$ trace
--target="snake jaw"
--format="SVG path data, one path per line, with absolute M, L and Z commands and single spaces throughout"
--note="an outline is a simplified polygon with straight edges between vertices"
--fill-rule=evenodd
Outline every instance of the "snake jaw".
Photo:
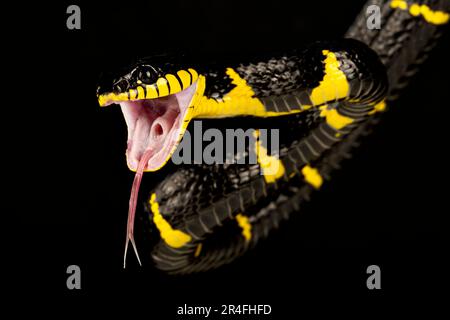
M 170 158 L 181 139 L 182 133 L 182 124 L 186 120 L 186 116 L 196 89 L 196 83 L 182 91 L 174 94 L 159 98 L 125 101 L 119 103 L 127 125 L 128 132 L 127 151 L 126 149 L 127 165 L 131 171 L 136 171 L 140 160 L 143 154 L 149 150 L 151 155 L 144 171 L 155 171 L 160 169 Z

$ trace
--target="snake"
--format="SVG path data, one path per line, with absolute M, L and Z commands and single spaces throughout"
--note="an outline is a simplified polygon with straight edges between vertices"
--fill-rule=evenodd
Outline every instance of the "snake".
M 210 61 L 186 54 L 168 54 L 145 57 L 125 67 L 103 73 L 97 88 L 97 98 L 100 106 L 120 105 L 127 127 L 126 164 L 135 174 L 129 205 L 124 266 L 130 241 L 141 264 L 134 238 L 134 224 L 139 188 L 144 172 L 164 171 L 164 175 L 143 201 L 142 222 L 154 267 L 170 274 L 185 274 L 210 270 L 231 262 L 268 237 L 295 213 L 301 211 L 302 203 L 309 200 L 311 193 L 322 187 L 362 138 L 373 129 L 386 109 L 400 94 L 434 47 L 449 19 L 449 1 L 434 1 L 372 0 L 367 3 L 342 39 L 318 41 L 289 52 L 267 54 L 238 61 Z M 230 162 L 204 163 L 198 162 L 175 165 L 170 161 L 183 143 L 197 121 L 217 130 L 225 131 L 231 128 L 253 129 L 243 150 L 232 152 Z M 261 138 L 263 129 L 279 129 L 279 149 L 270 154 L 267 141 Z M 369 6 L 379 9 L 381 28 L 372 29 L 367 26 Z M 257 163 L 248 161 L 253 153 Z

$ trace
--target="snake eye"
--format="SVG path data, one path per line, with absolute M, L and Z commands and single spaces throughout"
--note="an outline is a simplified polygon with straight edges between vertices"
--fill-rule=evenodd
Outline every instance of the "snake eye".
M 136 81 L 139 80 L 144 83 L 149 84 L 151 84 L 157 81 L 158 77 L 157 71 L 152 66 L 148 65 L 142 65 L 135 69 L 135 70 L 132 75 L 132 77 L 134 77 Z
M 124 79 L 120 79 L 114 83 L 113 86 L 113 90 L 116 92 L 123 92 L 127 91 L 129 86 L 127 81 Z

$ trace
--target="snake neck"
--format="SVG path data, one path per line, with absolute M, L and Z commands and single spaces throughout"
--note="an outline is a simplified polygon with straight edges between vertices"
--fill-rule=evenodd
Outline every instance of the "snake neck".
M 361 105 L 378 101 L 374 98 L 367 102 L 360 99 L 363 95 L 356 91 L 352 93 L 350 79 L 354 79 L 356 67 L 352 53 L 340 52 L 335 52 L 322 48 L 321 52 L 309 53 L 309 59 L 304 59 L 309 63 L 287 60 L 300 70 L 304 70 L 305 76 L 312 75 L 304 85 L 304 79 L 297 80 L 301 85 L 294 87 L 289 82 L 283 83 L 283 74 L 279 75 L 275 84 L 264 84 L 268 86 L 276 87 L 283 86 L 287 88 L 281 93 L 274 90 L 268 94 L 254 93 L 260 90 L 258 81 L 252 84 L 246 82 L 245 75 L 252 71 L 240 69 L 226 68 L 225 75 L 232 85 L 229 91 L 222 95 L 211 96 L 206 88 L 209 80 L 208 75 L 199 75 L 196 92 L 191 104 L 193 111 L 193 117 L 204 118 L 217 118 L 242 116 L 271 117 L 298 113 L 313 107 L 317 107 L 342 100 L 348 100 L 354 103 L 358 101 Z M 322 61 L 322 68 L 317 68 L 319 72 L 312 70 L 310 61 L 317 61 L 319 57 Z M 359 88 L 361 84 L 357 82 L 354 87 Z M 257 79 L 259 74 L 252 77 Z
M 192 118 L 220 118 L 242 116 L 251 116 L 262 117 L 277 116 L 299 112 L 296 110 L 285 112 L 275 112 L 267 111 L 261 100 L 256 97 L 252 88 L 239 75 L 233 68 L 227 68 L 226 73 L 231 80 L 234 87 L 226 94 L 220 98 L 216 98 L 208 97 L 205 93 L 206 77 L 200 74 L 197 84 L 197 89 L 191 104 L 194 107 L 193 110 Z

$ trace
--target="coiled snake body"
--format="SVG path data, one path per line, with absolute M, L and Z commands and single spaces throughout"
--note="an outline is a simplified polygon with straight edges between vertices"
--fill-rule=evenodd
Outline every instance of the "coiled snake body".
M 97 92 L 100 105 L 120 104 L 128 127 L 127 163 L 131 170 L 157 171 L 165 165 L 176 149 L 193 119 L 201 118 L 214 123 L 212 119 L 247 117 L 238 126 L 258 129 L 279 127 L 281 136 L 279 155 L 269 155 L 258 135 L 258 130 L 243 154 L 234 153 L 234 159 L 248 158 L 251 152 L 256 151 L 258 164 L 201 164 L 177 166 L 151 193 L 146 207 L 149 214 L 148 229 L 157 230 L 159 237 L 152 251 L 153 261 L 159 269 L 172 273 L 187 273 L 207 270 L 232 261 L 264 238 L 293 212 L 298 211 L 301 202 L 309 197 L 310 192 L 321 187 L 358 139 L 371 125 L 385 107 L 385 102 L 394 99 L 419 61 L 423 61 L 440 32 L 440 25 L 447 21 L 442 1 L 435 1 L 417 14 L 409 8 L 416 4 L 404 1 L 375 1 L 381 8 L 384 24 L 381 30 L 367 30 L 364 12 L 359 16 L 346 35 L 356 39 L 318 42 L 291 53 L 266 59 L 255 59 L 233 65 L 205 64 L 186 57 L 161 56 L 143 59 L 121 73 L 104 76 Z M 129 219 L 128 237 L 133 241 L 133 219 Z M 421 33 L 420 41 L 413 38 L 416 33 Z M 429 16 L 439 11 L 442 16 Z

